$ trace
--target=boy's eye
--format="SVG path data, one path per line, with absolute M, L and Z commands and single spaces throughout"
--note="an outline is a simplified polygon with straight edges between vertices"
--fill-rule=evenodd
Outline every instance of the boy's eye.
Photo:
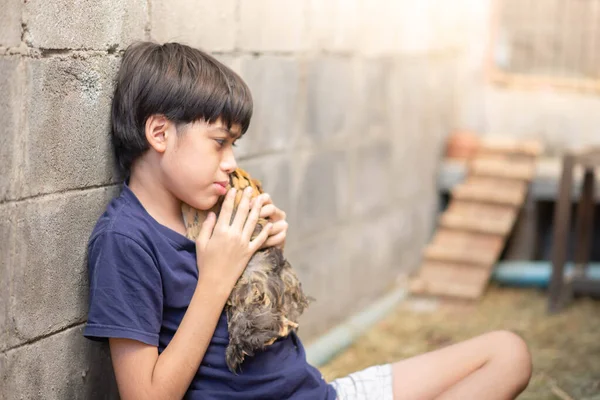
M 222 146 L 228 141 L 225 139 L 215 139 L 216 142 L 221 146 Z M 237 140 L 232 143 L 233 148 L 237 146 Z

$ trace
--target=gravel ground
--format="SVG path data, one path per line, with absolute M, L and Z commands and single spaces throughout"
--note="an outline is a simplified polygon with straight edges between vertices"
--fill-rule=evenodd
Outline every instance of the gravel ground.
M 535 289 L 509 288 L 490 286 L 483 298 L 475 303 L 447 300 L 412 298 L 400 304 L 396 310 L 375 326 L 349 348 L 320 369 L 326 379 L 331 380 L 375 364 L 390 362 L 423 353 L 491 330 L 508 329 L 521 335 L 529 345 L 533 358 L 534 370 L 532 379 L 527 389 L 519 398 L 524 400 L 569 399 L 590 399 L 600 400 L 600 302 L 587 298 L 578 298 L 569 307 L 559 314 L 550 316 L 546 312 L 547 297 L 545 292 Z

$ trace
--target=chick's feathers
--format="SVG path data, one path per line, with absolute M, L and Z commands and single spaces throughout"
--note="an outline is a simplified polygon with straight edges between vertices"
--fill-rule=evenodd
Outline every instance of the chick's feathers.
M 246 356 L 251 356 L 298 328 L 298 319 L 312 300 L 304 294 L 301 284 L 290 264 L 284 257 L 281 249 L 273 247 L 255 252 L 230 294 L 225 306 L 228 322 L 229 342 L 226 352 L 226 362 L 230 370 L 235 373 L 238 369 Z M 244 189 L 249 186 L 253 188 L 252 198 L 256 197 L 263 192 L 260 182 L 251 178 L 247 172 L 239 168 L 231 174 L 228 189 L 232 187 L 237 189 L 232 218 L 237 210 Z M 182 209 L 189 239 L 196 240 L 208 212 L 195 209 L 184 203 Z M 265 218 L 260 218 L 254 231 L 252 238 L 256 237 L 268 222 Z M 223 201 L 221 197 L 212 211 L 219 213 Z

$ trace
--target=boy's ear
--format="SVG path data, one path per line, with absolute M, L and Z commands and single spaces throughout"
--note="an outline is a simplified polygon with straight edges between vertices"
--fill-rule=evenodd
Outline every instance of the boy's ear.
M 146 121 L 145 128 L 145 132 L 146 138 L 150 146 L 160 153 L 162 153 L 166 150 L 168 135 L 170 134 L 170 130 L 172 126 L 171 122 L 163 115 L 159 114 L 155 114 L 150 116 Z

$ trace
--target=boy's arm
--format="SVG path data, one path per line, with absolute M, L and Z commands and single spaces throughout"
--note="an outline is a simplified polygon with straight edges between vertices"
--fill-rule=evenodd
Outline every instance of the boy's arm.
M 113 338 L 109 340 L 112 360 L 121 398 L 125 400 L 130 399 L 182 399 L 200 365 L 215 329 L 222 310 L 232 288 L 222 283 L 199 280 L 193 297 L 182 321 L 172 340 L 164 351 L 159 356 L 157 347 L 134 340 Z

